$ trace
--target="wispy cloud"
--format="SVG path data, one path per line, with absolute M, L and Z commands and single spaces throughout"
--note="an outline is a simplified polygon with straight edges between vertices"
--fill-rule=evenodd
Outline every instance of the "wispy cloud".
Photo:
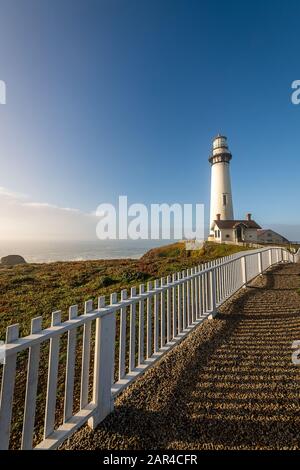
M 0 186 L 0 239 L 22 239 L 26 238 L 35 239 L 90 239 L 96 237 L 96 217 L 91 213 L 86 213 L 76 208 L 65 207 L 47 202 L 32 201 L 29 196 L 13 191 Z
M 46 209 L 50 209 L 59 210 L 78 213 L 84 213 L 77 208 L 63 207 L 50 203 L 46 202 L 36 202 L 34 201 L 24 202 L 23 203 L 24 199 L 29 199 L 29 196 L 25 194 L 10 190 L 0 185 L 0 196 L 15 201 L 19 201 L 22 205 L 22 206 L 35 208 L 39 209 L 43 208 Z
M 62 207 L 52 204 L 45 202 L 28 202 L 21 204 L 24 206 L 40 209 L 42 208 L 46 209 L 50 209 L 66 211 L 69 212 L 82 213 L 79 209 L 66 207 Z
M 25 199 L 29 197 L 25 194 L 20 193 L 15 191 L 10 190 L 4 187 L 0 186 L 0 196 L 13 199 Z

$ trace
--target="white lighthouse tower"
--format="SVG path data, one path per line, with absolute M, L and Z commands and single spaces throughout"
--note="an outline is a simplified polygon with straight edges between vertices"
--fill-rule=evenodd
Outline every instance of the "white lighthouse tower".
M 212 155 L 208 158 L 211 165 L 211 188 L 210 211 L 210 232 L 213 233 L 212 231 L 213 221 L 219 218 L 222 220 L 234 220 L 233 209 L 232 196 L 230 174 L 230 161 L 232 156 L 228 148 L 227 138 L 219 134 L 213 141 Z

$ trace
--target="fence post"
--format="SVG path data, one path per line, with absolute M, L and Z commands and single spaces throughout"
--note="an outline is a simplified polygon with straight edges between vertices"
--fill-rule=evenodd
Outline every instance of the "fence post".
M 112 366 L 112 373 L 111 382 L 112 386 L 114 384 L 115 366 L 115 347 L 113 351 Z M 117 293 L 112 293 L 110 296 L 110 303 L 112 304 L 117 303 Z M 114 328 L 114 332 L 115 334 L 115 330 Z M 116 313 L 112 314 L 115 315 L 115 314 Z
M 126 368 L 125 364 L 126 358 L 126 323 L 126 307 L 122 307 L 120 310 L 120 325 L 119 348 L 119 380 L 120 380 L 125 376 L 126 372 Z M 127 299 L 127 291 L 128 290 L 124 289 L 121 292 L 121 302 Z
M 154 341 L 154 353 L 157 353 L 159 349 L 159 294 L 155 293 L 154 298 L 154 311 L 153 315 L 154 321 L 154 329 L 153 333 Z M 154 284 L 154 288 L 155 292 L 156 292 L 159 287 L 159 281 L 155 279 Z
M 93 416 L 88 421 L 88 425 L 93 429 L 109 414 L 113 411 L 114 403 L 111 390 L 115 343 L 115 339 L 116 317 L 115 312 L 109 314 L 105 314 L 96 320 L 95 348 L 94 365 L 93 401 L 96 406 L 96 409 Z M 105 306 L 105 298 L 100 296 L 98 307 L 99 309 Z
M 272 266 L 272 249 L 269 249 L 269 267 Z
M 173 338 L 175 338 L 177 334 L 177 330 L 176 313 L 176 286 L 174 286 L 174 284 L 176 281 L 176 274 L 173 274 L 172 277 L 172 281 L 173 285 L 172 290 L 172 332 Z
M 160 336 L 160 340 L 161 348 L 163 348 L 165 344 L 166 334 L 165 329 L 166 324 L 165 319 L 165 294 L 163 290 L 161 293 L 160 299 L 161 305 L 161 310 L 160 315 L 161 313 L 160 322 L 160 329 L 161 327 Z M 165 284 L 165 280 L 162 276 L 161 281 L 161 286 L 162 288 Z
M 24 409 L 23 430 L 21 448 L 25 450 L 32 449 L 32 445 L 35 421 L 36 403 L 39 370 L 40 350 L 40 344 L 36 344 L 35 346 L 31 346 L 29 350 L 28 367 L 26 387 L 26 392 Z M 74 362 L 71 361 L 75 359 L 75 344 L 74 335 L 69 330 L 68 335 L 68 349 L 67 356 L 65 397 L 64 422 L 72 415 L 73 395 L 73 380 L 72 373 L 74 370 Z M 42 317 L 37 317 L 32 320 L 31 325 L 31 334 L 39 333 L 42 329 Z M 74 305 L 70 310 L 70 318 L 78 312 Z
M 169 287 L 167 290 L 167 342 L 168 344 L 171 340 L 171 298 L 171 290 Z M 168 286 L 171 282 L 171 275 L 167 276 L 167 284 Z
M 187 281 L 186 281 L 182 283 L 182 299 L 183 315 L 182 313 L 183 321 L 183 329 L 185 330 L 188 324 L 187 318 L 186 301 L 186 290 Z M 182 278 L 185 279 L 186 277 L 186 272 L 184 269 L 182 272 Z
M 262 252 L 259 252 L 258 255 L 258 271 L 259 275 L 262 275 Z
M 241 259 L 242 275 L 242 283 L 243 281 L 242 287 L 245 288 L 247 283 L 247 271 L 246 258 L 244 255 Z
M 143 363 L 144 361 L 144 329 L 145 331 L 144 322 L 144 300 L 139 301 L 139 329 L 138 350 L 138 363 L 139 365 Z M 144 286 L 142 283 L 139 287 L 139 295 L 140 295 L 144 294 Z
M 181 291 L 181 284 L 178 284 L 177 293 L 177 313 L 178 331 L 178 336 L 182 331 L 182 310 Z M 177 279 L 180 280 L 181 278 L 181 274 L 179 271 L 177 274 Z
M 0 437 L 0 450 L 4 450 L 8 449 L 9 445 L 13 399 L 16 371 L 16 366 L 17 354 L 14 354 L 6 358 L 3 369 L 0 405 L 0 426 L 1 430 Z M 8 327 L 6 331 L 6 344 L 12 343 L 18 339 L 19 335 L 19 324 L 15 324 Z
M 130 327 L 129 348 L 129 372 L 132 372 L 135 368 L 135 363 L 136 341 L 136 305 L 137 304 L 133 303 L 130 306 L 130 322 L 129 329 Z M 132 287 L 131 290 L 131 299 L 136 296 L 136 287 Z
M 210 290 L 211 304 L 211 308 L 210 313 L 208 317 L 209 319 L 213 319 L 216 315 L 217 314 L 216 301 L 216 271 L 214 267 L 213 267 L 209 273 L 210 283 Z
M 151 358 L 152 352 L 152 297 L 148 297 L 147 300 L 147 345 L 146 349 L 147 353 L 147 359 Z M 152 284 L 150 280 L 147 285 L 147 290 L 149 293 L 152 289 Z

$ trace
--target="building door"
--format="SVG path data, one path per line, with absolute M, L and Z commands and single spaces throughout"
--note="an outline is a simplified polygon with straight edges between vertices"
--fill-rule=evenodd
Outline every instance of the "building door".
M 237 226 L 235 232 L 236 236 L 236 240 L 237 242 L 241 242 L 243 241 L 242 238 L 242 228 L 239 224 L 239 226 Z

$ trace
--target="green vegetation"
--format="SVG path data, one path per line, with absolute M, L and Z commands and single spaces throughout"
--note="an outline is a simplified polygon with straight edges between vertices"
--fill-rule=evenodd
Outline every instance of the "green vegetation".
M 6 327 L 11 324 L 16 323 L 20 324 L 21 335 L 29 334 L 31 319 L 39 315 L 43 316 L 43 327 L 49 326 L 52 311 L 62 310 L 63 319 L 67 318 L 69 305 L 78 304 L 80 312 L 83 312 L 84 301 L 91 299 L 95 300 L 100 295 L 106 295 L 108 300 L 109 293 L 119 292 L 123 289 L 174 273 L 214 259 L 247 249 L 247 247 L 206 242 L 200 250 L 186 251 L 184 243 L 177 243 L 150 250 L 140 260 L 106 260 L 71 262 L 59 262 L 46 264 L 28 264 L 11 267 L 0 267 L 0 339 L 4 339 Z

